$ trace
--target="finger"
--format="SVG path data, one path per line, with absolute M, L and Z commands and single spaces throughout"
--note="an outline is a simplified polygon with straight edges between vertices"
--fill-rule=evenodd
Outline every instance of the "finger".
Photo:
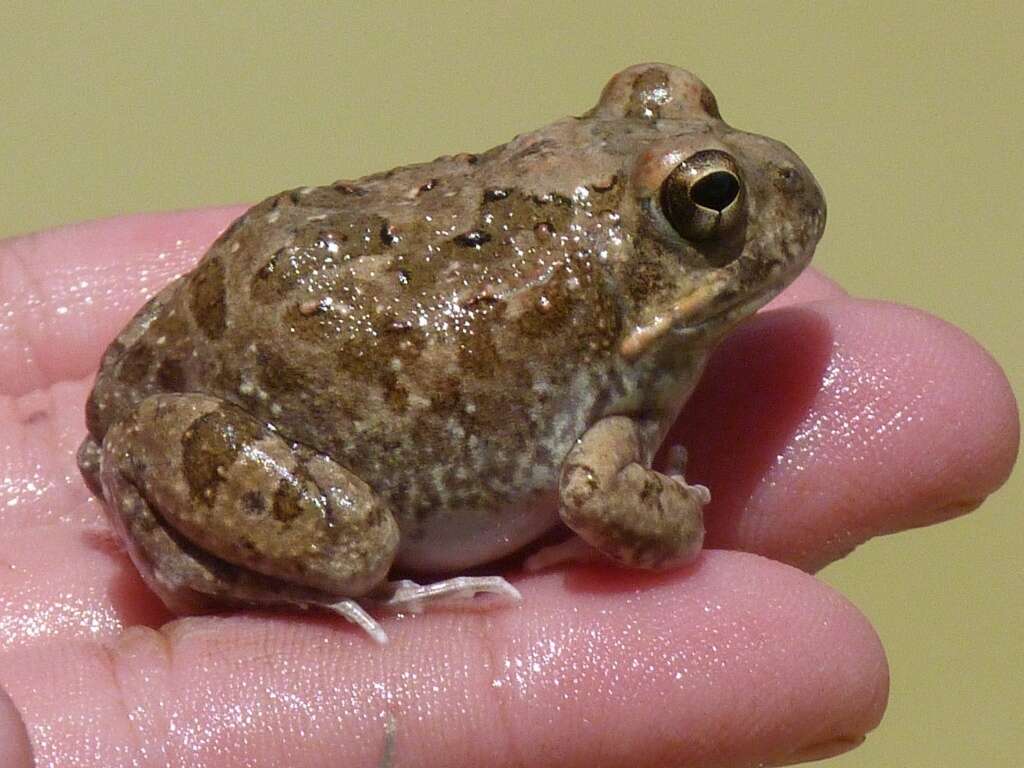
M 102 523 L 102 511 L 85 490 L 73 457 L 84 433 L 84 404 L 102 351 L 124 323 L 163 284 L 191 266 L 225 224 L 243 209 L 237 207 L 180 213 L 150 214 L 81 224 L 0 242 L 0 426 L 4 439 L 0 443 L 0 523 L 8 531 L 34 525 L 75 524 L 90 526 Z
M 95 526 L 104 522 L 101 508 L 89 495 L 75 462 L 75 452 L 85 433 L 84 400 L 91 382 L 58 382 L 44 389 L 17 396 L 0 396 L 0 525 L 7 534 L 32 526 L 67 525 Z
M 396 764 L 419 766 L 593 766 L 696 764 L 708 767 L 779 763 L 835 753 L 855 745 L 879 722 L 887 694 L 887 668 L 878 640 L 862 617 L 837 594 L 799 571 L 746 554 L 711 552 L 685 573 L 655 576 L 605 569 L 579 570 L 521 580 L 525 600 L 520 608 L 490 613 L 435 612 L 386 622 L 392 642 L 381 649 L 338 621 L 247 617 L 184 620 L 160 632 L 133 629 L 111 649 L 84 642 L 70 643 L 56 656 L 29 650 L 0 659 L 0 677 L 25 721 L 39 764 L 112 765 L 296 766 L 378 766 L 392 722 Z
M 762 311 L 769 311 L 788 306 L 822 300 L 838 298 L 848 296 L 845 291 L 835 280 L 812 268 L 803 271 L 789 287 L 767 305 Z
M 169 620 L 170 615 L 154 594 L 147 589 L 130 562 L 121 544 L 110 529 L 56 524 L 15 531 L 0 540 L 0 653 L 27 647 L 55 646 L 70 639 L 108 640 L 118 637 L 127 626 L 138 624 L 157 626 Z
M 710 487 L 713 500 L 706 513 L 710 545 L 755 552 L 811 570 L 824 566 L 873 536 L 937 522 L 971 510 L 1007 479 L 1020 442 L 1017 407 L 1005 376 L 988 354 L 964 333 L 933 316 L 905 307 L 878 302 L 838 299 L 761 314 L 728 339 L 715 357 L 668 442 L 680 442 L 691 451 L 687 479 Z
M 192 265 L 229 221 L 243 210 L 240 206 L 175 213 L 149 214 L 89 222 L 0 242 L 0 394 L 18 395 L 40 389 L 56 381 L 79 379 L 93 375 L 103 350 L 130 317 L 154 292 Z

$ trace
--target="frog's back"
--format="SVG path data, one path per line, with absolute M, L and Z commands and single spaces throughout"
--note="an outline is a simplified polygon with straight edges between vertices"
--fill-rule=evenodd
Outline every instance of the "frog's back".
M 495 515 L 507 506 L 552 491 L 561 459 L 607 397 L 620 385 L 613 352 L 621 332 L 620 308 L 602 264 L 612 250 L 624 247 L 618 206 L 622 181 L 599 162 L 572 185 L 556 169 L 566 162 L 557 141 L 528 136 L 480 156 L 459 155 L 354 181 L 281 193 L 251 209 L 222 235 L 194 271 L 156 297 L 111 347 L 90 403 L 90 430 L 96 438 L 147 394 L 164 391 L 198 391 L 232 401 L 296 441 L 326 453 L 361 476 L 391 503 L 406 536 L 414 537 L 430 517 L 477 508 Z

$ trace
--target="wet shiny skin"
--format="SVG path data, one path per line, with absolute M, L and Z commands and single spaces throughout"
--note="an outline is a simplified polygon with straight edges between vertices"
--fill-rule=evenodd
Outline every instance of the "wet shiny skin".
M 630 566 L 667 567 L 690 559 L 699 550 L 706 490 L 649 470 L 651 456 L 697 381 L 709 352 L 728 330 L 776 294 L 808 263 L 824 225 L 824 198 L 809 171 L 785 145 L 728 127 L 707 87 L 686 71 L 654 63 L 624 70 L 608 82 L 597 105 L 581 117 L 565 118 L 479 155 L 461 154 L 349 181 L 281 193 L 252 208 L 224 232 L 193 272 L 170 285 L 141 310 L 106 352 L 86 413 L 90 434 L 79 453 L 83 475 L 108 504 L 113 520 L 150 585 L 175 609 L 192 610 L 217 602 L 332 604 L 340 598 L 377 596 L 392 567 L 447 576 L 514 552 L 562 519 L 598 550 Z

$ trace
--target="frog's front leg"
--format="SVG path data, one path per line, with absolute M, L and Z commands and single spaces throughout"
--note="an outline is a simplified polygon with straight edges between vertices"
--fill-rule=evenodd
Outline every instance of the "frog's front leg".
M 650 469 L 650 458 L 644 446 L 643 429 L 635 419 L 625 416 L 608 416 L 594 424 L 577 443 L 563 462 L 559 488 L 561 517 L 566 524 L 591 546 L 624 565 L 651 569 L 672 567 L 692 561 L 701 549 L 704 534 L 702 508 L 711 499 L 705 487 L 687 485 L 680 474 L 668 476 Z
M 328 457 L 285 438 L 237 406 L 219 399 L 197 394 L 162 394 L 149 397 L 103 436 L 99 475 L 110 512 L 143 576 L 173 610 L 189 611 L 220 602 L 266 605 L 317 605 L 339 612 L 381 641 L 384 632 L 353 600 L 383 585 L 398 546 L 399 532 L 391 511 L 366 483 Z

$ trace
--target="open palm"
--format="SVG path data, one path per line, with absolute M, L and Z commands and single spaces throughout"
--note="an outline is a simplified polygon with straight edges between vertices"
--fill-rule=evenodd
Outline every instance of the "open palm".
M 29 749 L 40 766 L 254 766 L 590 766 L 742 766 L 791 762 L 839 753 L 857 744 L 880 719 L 887 697 L 887 666 L 876 635 L 856 609 L 810 574 L 873 536 L 937 522 L 968 511 L 1005 480 L 1015 457 L 1019 436 L 1016 404 L 1000 369 L 972 340 L 938 319 L 895 305 L 853 299 L 821 275 L 809 273 L 725 343 L 669 439 L 690 449 L 689 480 L 709 485 L 714 497 L 707 516 L 709 550 L 690 568 L 661 575 L 590 566 L 512 577 L 525 599 L 519 607 L 486 613 L 439 611 L 385 620 L 391 643 L 380 648 L 343 620 L 331 616 L 249 611 L 175 621 L 143 584 L 78 474 L 73 455 L 84 433 L 83 404 L 103 348 L 149 295 L 192 264 L 239 208 L 100 221 L 0 243 L 0 620 L 0 743 L 0 766 L 30 766 Z

